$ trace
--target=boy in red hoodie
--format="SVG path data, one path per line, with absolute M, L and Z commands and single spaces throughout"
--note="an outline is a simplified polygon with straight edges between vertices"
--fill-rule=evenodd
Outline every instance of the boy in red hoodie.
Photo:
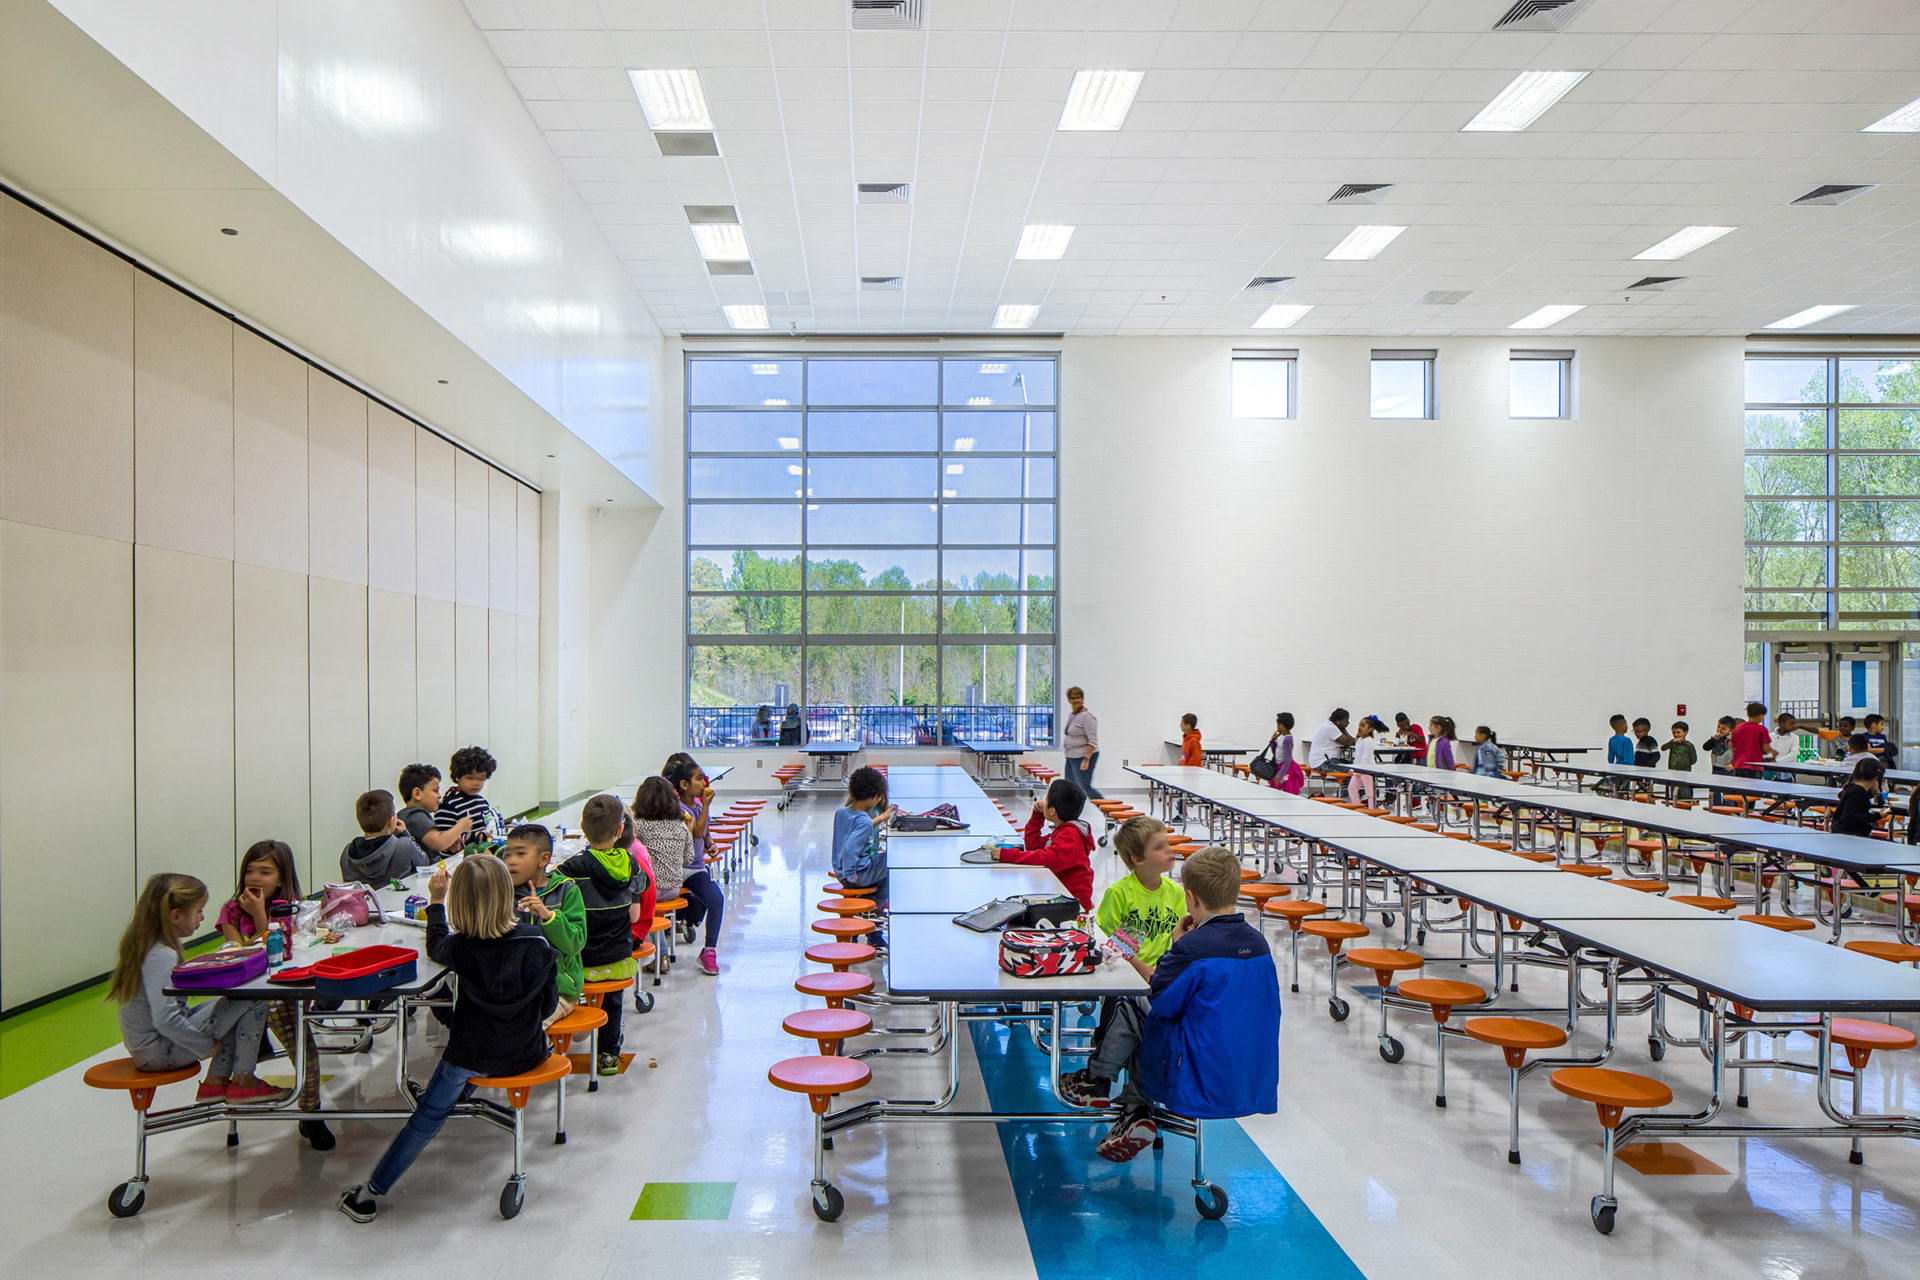
M 1082 788 L 1062 778 L 1051 783 L 1044 802 L 1035 804 L 1024 833 L 1025 850 L 999 850 L 996 855 L 998 861 L 1041 866 L 1053 871 L 1085 910 L 1092 910 L 1093 877 L 1089 858 L 1095 843 L 1089 826 L 1079 819 L 1087 799 Z M 1042 836 L 1042 823 L 1051 824 L 1051 830 Z

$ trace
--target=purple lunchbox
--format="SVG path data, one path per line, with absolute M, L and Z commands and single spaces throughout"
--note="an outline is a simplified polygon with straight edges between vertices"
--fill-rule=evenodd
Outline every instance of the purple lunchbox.
M 246 947 L 226 948 L 190 958 L 175 966 L 172 972 L 172 983 L 175 988 L 208 990 L 233 988 L 264 975 L 268 968 L 268 956 L 265 946 L 255 945 Z

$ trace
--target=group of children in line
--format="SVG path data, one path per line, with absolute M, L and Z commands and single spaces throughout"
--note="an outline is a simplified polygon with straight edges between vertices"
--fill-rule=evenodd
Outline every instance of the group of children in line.
M 1404 712 L 1395 713 L 1393 730 L 1379 716 L 1365 715 L 1355 726 L 1347 709 L 1336 707 L 1314 735 L 1308 753 L 1308 768 L 1318 769 L 1349 764 L 1363 767 L 1377 764 L 1381 747 L 1411 748 L 1417 762 L 1433 768 L 1466 770 L 1486 776 L 1502 776 L 1507 762 L 1494 730 L 1486 725 L 1476 726 L 1471 757 L 1456 759 L 1457 725 L 1450 716 L 1433 715 L 1425 731 Z M 1275 789 L 1298 795 L 1307 776 L 1298 761 L 1293 733 L 1296 720 L 1290 711 L 1276 713 L 1275 726 L 1267 745 L 1256 757 L 1255 773 Z M 1374 776 L 1356 767 L 1348 772 L 1348 800 L 1372 807 L 1377 794 Z M 1200 764 L 1202 755 L 1196 717 L 1190 713 L 1183 718 L 1183 764 Z

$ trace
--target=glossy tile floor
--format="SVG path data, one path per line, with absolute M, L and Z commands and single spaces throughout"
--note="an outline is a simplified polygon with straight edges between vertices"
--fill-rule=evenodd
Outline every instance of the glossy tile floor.
M 1191 1149 L 1179 1139 L 1123 1168 L 1089 1158 L 1090 1126 L 871 1126 L 841 1137 L 830 1167 L 848 1205 L 839 1223 L 818 1223 L 807 1202 L 810 1156 L 805 1103 L 764 1083 L 767 1064 L 800 1051 L 779 1020 L 807 1002 L 792 991 L 820 883 L 827 878 L 831 804 L 822 796 L 764 816 L 753 874 L 731 886 L 720 978 L 702 978 L 688 960 L 667 977 L 654 1012 L 626 1022 L 633 1069 L 589 1096 L 577 1080 L 568 1095 L 568 1146 L 551 1146 L 551 1094 L 531 1109 L 527 1209 L 514 1221 L 499 1220 L 494 1206 L 510 1160 L 507 1135 L 470 1121 L 453 1121 L 367 1227 L 333 1211 L 340 1188 L 363 1177 L 392 1134 L 392 1124 L 342 1124 L 337 1150 L 314 1154 L 281 1125 L 246 1125 L 231 1152 L 215 1126 L 154 1138 L 147 1209 L 136 1219 L 111 1220 L 103 1198 L 131 1169 L 131 1114 L 123 1098 L 86 1089 L 76 1065 L 0 1100 L 0 1232 L 9 1245 L 8 1275 L 111 1277 L 493 1276 L 803 1278 L 1313 1275 L 1525 1277 L 1920 1276 L 1920 1142 L 1870 1141 L 1864 1168 L 1848 1165 L 1843 1140 L 1699 1141 L 1694 1149 L 1729 1173 L 1650 1177 L 1621 1169 L 1617 1231 L 1601 1238 L 1587 1219 L 1600 1168 L 1593 1111 L 1529 1077 L 1523 1092 L 1523 1166 L 1506 1164 L 1505 1073 L 1494 1050 L 1450 1044 L 1447 1110 L 1433 1108 L 1432 1039 L 1398 1014 L 1407 1060 L 1391 1067 L 1376 1055 L 1369 1008 L 1338 1025 L 1325 1016 L 1325 963 L 1307 959 L 1299 996 L 1284 993 L 1281 1112 L 1209 1132 L 1212 1176 L 1240 1192 L 1224 1224 L 1199 1223 L 1186 1184 Z M 1035 1087 L 1037 1056 L 1004 1054 L 986 1030 L 962 1036 L 962 1107 Z M 1704 1098 L 1704 1063 L 1687 1051 L 1650 1065 L 1641 1021 L 1624 1024 L 1616 1066 L 1665 1077 L 1684 1103 Z M 1866 1090 L 1873 1109 L 1920 1112 L 1920 1052 L 1876 1056 Z M 1753 1073 L 1751 1120 L 1805 1123 L 1814 1112 L 1806 1076 Z M 390 1040 L 367 1058 L 327 1057 L 329 1098 L 378 1100 L 391 1083 Z M 939 1073 L 929 1064 L 884 1060 L 874 1070 L 889 1096 L 929 1096 Z M 1540 976 L 1522 982 L 1530 1003 L 1552 1003 L 1559 984 Z M 427 1075 L 438 1046 L 416 1035 L 414 1075 Z M 177 1105 L 192 1086 L 173 1086 L 156 1105 Z

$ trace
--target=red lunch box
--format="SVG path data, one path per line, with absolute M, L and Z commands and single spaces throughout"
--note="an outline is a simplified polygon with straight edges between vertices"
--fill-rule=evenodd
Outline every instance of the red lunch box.
M 416 979 L 418 952 L 403 946 L 377 944 L 318 960 L 311 968 L 317 994 L 335 998 L 361 998 Z

